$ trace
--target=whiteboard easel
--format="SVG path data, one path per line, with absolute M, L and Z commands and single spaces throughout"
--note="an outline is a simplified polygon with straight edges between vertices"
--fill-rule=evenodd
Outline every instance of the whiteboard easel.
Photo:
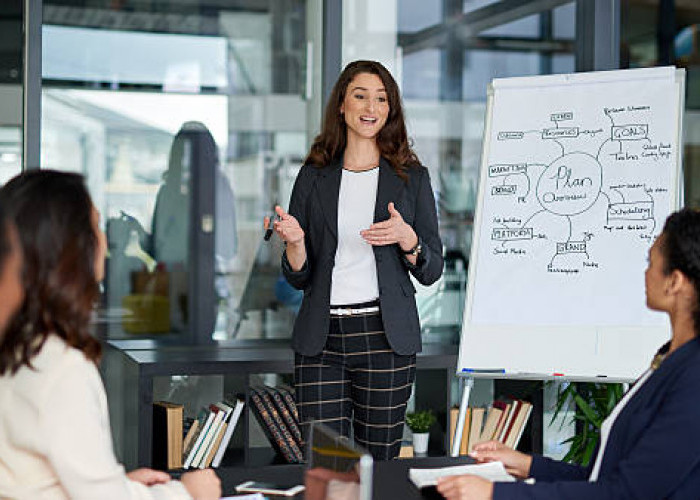
M 670 332 L 665 316 L 645 309 L 643 278 L 647 251 L 669 214 L 678 207 L 681 196 L 681 157 L 685 70 L 668 67 L 502 79 L 497 79 L 489 86 L 479 189 L 457 374 L 465 380 L 451 454 L 457 456 L 474 377 L 607 382 L 628 382 L 635 379 Z

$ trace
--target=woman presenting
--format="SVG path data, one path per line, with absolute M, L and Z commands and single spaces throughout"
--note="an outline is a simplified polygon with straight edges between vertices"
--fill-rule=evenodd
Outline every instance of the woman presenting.
M 288 213 L 277 205 L 274 229 L 287 246 L 282 258 L 283 273 L 291 285 L 305 293 L 294 327 L 292 345 L 295 352 L 295 391 L 302 422 L 319 421 L 348 436 L 351 422 L 355 439 L 369 449 L 376 459 L 394 459 L 399 453 L 406 406 L 414 382 L 416 353 L 421 350 L 420 327 L 410 272 L 421 284 L 430 285 L 442 275 L 443 261 L 434 199 L 427 169 L 422 166 L 409 146 L 398 86 L 388 71 L 377 61 L 354 61 L 344 69 L 334 87 L 327 104 L 321 133 L 316 138 L 294 184 Z
M 653 310 L 662 311 L 668 314 L 672 331 L 671 340 L 659 350 L 649 369 L 643 373 L 601 426 L 600 444 L 589 467 L 583 467 L 520 453 L 494 441 L 476 445 L 472 455 L 479 461 L 502 461 L 510 473 L 520 478 L 533 477 L 537 484 L 513 483 L 493 483 L 474 476 L 452 476 L 438 482 L 437 490 L 448 500 L 485 500 L 489 499 L 540 500 L 592 499 L 603 500 L 648 499 L 695 500 L 700 497 L 700 272 L 700 212 L 684 208 L 668 218 L 661 234 L 650 249 L 648 266 L 645 277 L 647 307 Z

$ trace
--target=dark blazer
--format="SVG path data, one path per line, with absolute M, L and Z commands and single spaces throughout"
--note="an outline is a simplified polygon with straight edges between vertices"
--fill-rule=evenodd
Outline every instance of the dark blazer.
M 696 338 L 688 342 L 668 356 L 621 411 L 610 432 L 597 481 L 592 483 L 588 481 L 593 464 L 584 468 L 535 456 L 529 473 L 537 480 L 535 486 L 518 483 L 500 483 L 494 485 L 494 500 L 509 499 L 524 500 L 545 499 L 558 500 L 577 499 L 616 500 L 633 499 L 656 500 L 666 499 L 679 500 L 697 500 L 700 496 L 700 339 Z
M 422 166 L 407 169 L 408 181 L 401 179 L 386 160 L 381 158 L 374 221 L 378 222 L 389 218 L 388 203 L 393 202 L 405 221 L 410 224 L 420 239 L 422 254 L 416 266 L 412 266 L 405 258 L 397 245 L 373 246 L 377 269 L 381 314 L 388 342 L 398 355 L 413 354 L 421 350 L 420 328 L 415 299 L 415 289 L 409 277 L 409 271 L 421 284 L 430 285 L 440 277 L 443 269 L 442 244 L 439 236 L 435 202 L 427 169 Z M 282 259 L 282 267 L 285 277 L 292 286 L 305 292 L 294 326 L 292 344 L 293 349 L 300 354 L 313 355 L 320 353 L 326 341 L 330 318 L 329 311 L 332 274 L 337 245 L 338 201 L 342 171 L 341 160 L 337 160 L 328 166 L 320 168 L 305 164 L 298 174 L 292 193 L 288 213 L 295 217 L 304 231 L 307 259 L 303 268 L 297 272 L 292 271 L 284 251 Z

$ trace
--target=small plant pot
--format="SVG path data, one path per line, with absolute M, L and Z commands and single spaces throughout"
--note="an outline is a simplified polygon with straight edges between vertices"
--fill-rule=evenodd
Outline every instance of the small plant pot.
M 429 437 L 429 431 L 424 433 L 413 433 L 413 445 L 415 454 L 427 454 Z

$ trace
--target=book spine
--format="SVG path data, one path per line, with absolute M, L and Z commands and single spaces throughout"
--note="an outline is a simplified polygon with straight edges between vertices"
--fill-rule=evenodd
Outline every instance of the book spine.
M 205 437 L 191 464 L 192 467 L 199 467 L 202 462 L 206 457 L 214 439 L 217 434 L 225 413 L 212 405 L 210 409 L 215 416 L 210 427 L 209 428 Z
M 250 400 L 253 406 L 253 415 L 256 417 L 268 439 L 278 453 L 288 462 L 293 463 L 295 459 L 291 451 L 288 447 L 283 437 L 277 428 L 271 416 L 265 406 L 260 396 L 255 390 L 251 389 L 250 394 Z
M 228 423 L 223 422 L 220 427 L 218 432 L 204 460 L 200 463 L 199 468 L 202 469 L 206 468 L 210 466 L 217 450 L 220 445 L 227 428 Z
M 525 401 L 521 409 L 522 417 L 518 419 L 517 425 L 518 425 L 517 429 L 512 430 L 515 434 L 515 435 L 512 441 L 512 448 L 516 449 L 518 445 L 523 434 L 524 429 L 527 424 L 533 405 Z
M 189 468 L 193 461 L 198 451 L 201 446 L 203 440 L 214 418 L 213 412 L 208 412 L 205 423 L 202 427 L 202 429 L 199 433 L 195 442 L 184 464 L 183 468 Z
M 501 442 L 505 444 L 509 442 L 511 432 L 516 418 L 519 412 L 522 405 L 522 401 L 515 399 L 512 404 L 511 414 L 507 423 L 506 427 L 505 432 L 501 441 Z
M 259 388 L 258 392 L 267 408 L 273 420 L 295 458 L 295 463 L 303 461 L 303 454 L 299 446 L 290 432 L 277 409 L 269 392 L 263 388 Z
M 294 397 L 291 392 L 291 391 L 285 388 L 279 388 L 277 389 L 282 396 L 290 412 L 299 425 L 300 420 L 297 406 Z
M 292 434 L 298 446 L 303 447 L 303 440 L 301 431 L 298 425 L 282 396 L 275 388 L 266 388 L 272 397 L 273 401 L 289 430 Z
M 506 431 L 510 421 L 513 415 L 514 403 L 509 403 L 506 405 L 505 416 L 503 424 L 500 428 L 500 430 L 496 439 L 502 443 L 504 443 Z
M 168 469 L 177 469 L 182 468 L 183 462 L 183 433 L 184 409 L 184 405 L 173 405 L 168 411 Z
M 237 424 L 245 404 L 243 400 L 238 400 L 235 406 L 226 431 L 221 443 L 212 463 L 212 467 L 218 467 L 222 460 Z
M 482 433 L 482 426 L 485 412 L 484 408 L 476 407 L 472 409 L 472 415 L 470 428 L 470 432 L 468 444 L 467 454 L 471 453 L 474 446 L 480 442 L 480 437 Z
M 467 410 L 464 422 L 462 436 L 460 443 L 460 455 L 467 455 L 468 451 L 470 434 L 471 423 L 473 408 L 467 408 Z
M 484 425 L 483 430 L 479 438 L 479 442 L 485 442 L 491 440 L 495 431 L 501 411 L 497 407 L 491 406 L 486 413 L 486 417 Z
M 493 406 L 501 410 L 501 413 L 495 430 L 492 437 L 492 440 L 498 441 L 508 416 L 509 409 L 509 405 L 502 401 L 497 400 L 493 402 Z
M 186 457 L 189 453 L 196 438 L 200 429 L 200 421 L 195 419 L 189 429 L 183 443 L 183 456 Z

